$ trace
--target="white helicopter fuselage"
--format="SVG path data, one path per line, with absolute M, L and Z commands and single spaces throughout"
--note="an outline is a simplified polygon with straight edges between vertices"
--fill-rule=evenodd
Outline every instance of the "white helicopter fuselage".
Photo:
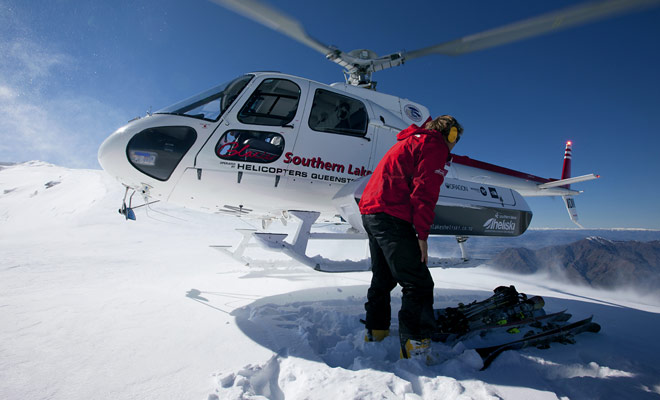
M 413 123 L 422 124 L 429 116 L 429 109 L 417 103 L 369 90 L 342 84 L 326 85 L 298 77 L 276 73 L 254 73 L 252 79 L 228 109 L 215 121 L 186 116 L 157 113 L 131 122 L 111 135 L 98 151 L 101 166 L 126 186 L 145 192 L 150 198 L 214 212 L 232 211 L 239 209 L 250 210 L 260 214 L 278 214 L 281 210 L 298 209 L 311 209 L 327 213 L 335 213 L 330 199 L 344 184 L 371 173 L 382 156 L 395 142 L 397 132 Z M 299 97 L 291 119 L 283 126 L 247 123 L 240 113 L 262 83 L 282 79 L 295 84 L 300 90 Z M 167 179 L 152 172 L 149 165 L 158 163 L 166 149 L 136 148 L 144 157 L 130 153 L 129 143 L 135 135 L 158 127 L 188 127 L 195 131 L 195 139 Z M 317 130 L 310 127 L 310 115 L 319 114 L 313 99 L 319 90 L 333 101 L 340 102 L 346 100 L 364 107 L 353 113 L 367 113 L 357 117 L 365 119 L 357 123 L 364 131 L 356 133 L 341 133 L 342 129 L 326 128 L 338 124 L 333 120 Z M 266 140 L 274 137 L 281 141 L 277 154 L 268 153 L 254 145 L 261 133 Z M 243 132 L 254 132 L 253 144 L 245 146 L 244 141 L 224 140 L 223 147 L 218 144 L 230 131 Z M 328 110 L 320 110 L 321 114 L 327 113 L 327 119 L 336 119 Z M 153 143 L 156 148 L 161 143 Z
M 409 100 L 346 84 L 327 85 L 299 77 L 273 72 L 258 72 L 246 75 L 146 117 L 135 120 L 113 133 L 99 148 L 99 161 L 103 168 L 127 187 L 143 195 L 145 201 L 162 201 L 209 212 L 251 216 L 265 220 L 279 218 L 288 210 L 316 211 L 328 217 L 338 215 L 359 224 L 354 198 L 360 198 L 359 186 L 342 207 L 332 200 L 344 186 L 370 174 L 383 156 L 396 141 L 396 133 L 412 124 L 422 125 L 430 115 L 428 108 Z M 557 195 L 568 196 L 579 193 L 553 181 L 460 156 L 454 156 L 438 201 L 436 216 L 453 214 L 450 220 L 436 219 L 434 226 L 452 226 L 458 229 L 434 229 L 437 234 L 455 234 L 479 228 L 511 211 L 507 218 L 523 221 L 504 234 L 516 235 L 523 233 L 531 219 L 531 212 L 521 195 Z M 487 209 L 488 213 L 463 213 L 468 210 Z M 461 226 L 459 221 L 473 219 L 470 226 Z

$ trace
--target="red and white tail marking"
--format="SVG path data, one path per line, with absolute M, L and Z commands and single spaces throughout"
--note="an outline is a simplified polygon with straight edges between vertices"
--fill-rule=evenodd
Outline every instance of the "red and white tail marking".
M 565 153 L 564 156 L 561 180 L 567 180 L 571 178 L 572 145 L 572 141 L 568 140 L 566 143 Z M 578 217 L 574 199 L 572 196 L 562 196 L 565 205 L 570 218 L 575 224 L 582 228 L 582 226 L 578 222 Z M 570 190 L 570 184 L 562 186 Z
M 561 179 L 567 179 L 571 177 L 571 171 L 572 149 L 572 142 L 567 140 L 566 145 L 564 157 Z M 565 188 L 570 188 L 570 185 L 566 185 Z

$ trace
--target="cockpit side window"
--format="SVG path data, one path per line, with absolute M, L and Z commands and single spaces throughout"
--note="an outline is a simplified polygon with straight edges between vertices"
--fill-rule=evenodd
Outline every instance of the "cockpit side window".
M 333 92 L 321 89 L 316 89 L 309 119 L 309 127 L 313 130 L 317 131 L 334 133 L 357 136 L 363 136 L 367 133 L 368 115 L 364 103 L 356 99 Z
M 239 95 L 253 77 L 252 75 L 245 75 L 211 89 L 185 100 L 155 112 L 158 114 L 168 114 L 179 115 L 211 121 L 217 121 Z
M 245 124 L 273 126 L 282 126 L 286 125 L 292 121 L 296 113 L 298 106 L 301 91 L 299 86 L 292 81 L 281 79 L 270 78 L 263 81 L 250 97 L 238 114 L 238 120 Z

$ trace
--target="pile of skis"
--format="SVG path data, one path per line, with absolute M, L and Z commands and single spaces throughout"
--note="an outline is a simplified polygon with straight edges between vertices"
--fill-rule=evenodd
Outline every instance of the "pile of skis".
M 487 368 L 498 355 L 507 350 L 514 350 L 529 347 L 548 348 L 552 342 L 575 343 L 574 336 L 583 332 L 598 332 L 601 326 L 593 322 L 591 317 L 576 322 L 568 323 L 571 316 L 565 310 L 548 314 L 543 309 L 545 302 L 540 296 L 529 297 L 522 293 L 518 293 L 514 286 L 500 286 L 494 290 L 494 295 L 485 300 L 468 304 L 460 304 L 456 307 L 434 310 L 438 327 L 432 340 L 450 344 L 461 341 L 468 347 L 474 348 L 483 360 L 483 369 Z

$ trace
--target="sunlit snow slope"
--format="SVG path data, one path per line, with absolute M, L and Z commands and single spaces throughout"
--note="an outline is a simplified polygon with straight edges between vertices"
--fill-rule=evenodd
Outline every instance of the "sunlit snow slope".
M 123 194 L 122 187 L 100 171 L 67 169 L 38 162 L 0 168 L 0 399 L 230 399 L 257 398 L 280 399 L 556 399 L 560 398 L 659 399 L 660 391 L 659 345 L 657 338 L 660 321 L 658 298 L 594 290 L 555 282 L 550 277 L 505 275 L 486 268 L 433 269 L 436 308 L 488 297 L 496 286 L 514 284 L 519 291 L 545 297 L 547 312 L 568 309 L 576 319 L 591 315 L 603 326 L 600 334 L 580 334 L 577 344 L 505 352 L 483 373 L 476 353 L 459 345 L 452 348 L 434 345 L 445 361 L 434 367 L 398 358 L 398 345 L 395 336 L 377 344 L 363 342 L 362 311 L 370 273 L 325 274 L 281 261 L 269 268 L 246 267 L 208 246 L 215 244 L 236 244 L 240 238 L 233 229 L 249 227 L 250 221 L 199 213 L 159 204 L 137 210 L 137 221 L 126 221 L 117 213 Z M 333 259 L 358 258 L 365 254 L 364 245 L 349 247 L 332 243 L 323 247 Z M 396 335 L 400 291 L 394 291 L 392 332 Z M 432 239 L 432 252 L 441 253 L 450 239 Z M 291 231 L 293 227 L 272 226 L 273 230 Z

